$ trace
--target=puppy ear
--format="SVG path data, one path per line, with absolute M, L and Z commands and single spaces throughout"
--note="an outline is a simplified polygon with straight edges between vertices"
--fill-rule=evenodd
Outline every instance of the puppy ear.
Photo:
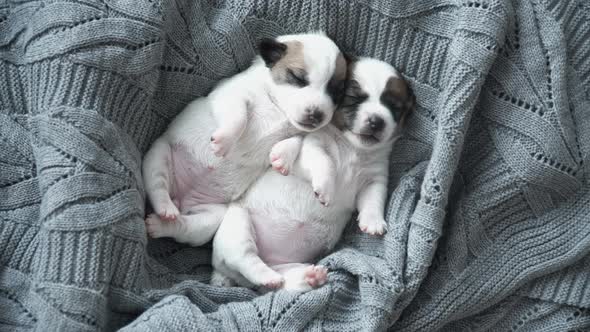
M 268 38 L 264 38 L 259 41 L 258 46 L 259 52 L 265 63 L 267 67 L 271 68 L 274 64 L 278 62 L 286 53 L 287 49 L 287 45 L 278 41 L 275 39 Z
M 358 61 L 358 58 L 352 54 L 344 51 L 341 49 L 340 48 L 341 54 L 342 52 L 344 58 L 348 64 L 350 64 Z
M 392 76 L 388 80 L 384 91 L 381 96 L 381 102 L 387 106 L 391 110 L 396 122 L 401 123 L 405 122 L 406 118 L 412 113 L 415 106 L 415 97 L 413 91 L 406 81 L 400 77 Z
M 336 59 L 336 63 L 334 71 L 332 76 L 327 86 L 327 91 L 332 100 L 335 105 L 340 105 L 346 91 L 348 76 L 349 65 L 345 55 L 341 52 Z

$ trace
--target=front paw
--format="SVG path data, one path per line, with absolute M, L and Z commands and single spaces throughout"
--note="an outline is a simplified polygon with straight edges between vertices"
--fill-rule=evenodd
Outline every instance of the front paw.
M 387 226 L 385 221 L 382 217 L 378 216 L 367 216 L 359 215 L 358 222 L 359 220 L 359 227 L 361 231 L 370 235 L 383 235 L 387 230 Z
M 234 141 L 231 134 L 225 133 L 217 129 L 212 135 L 210 139 L 210 145 L 213 152 L 215 156 L 220 157 L 224 157 L 233 145 Z
M 315 183 L 311 186 L 313 186 L 314 193 L 316 197 L 320 202 L 323 205 L 327 207 L 332 201 L 334 189 L 334 185 L 329 181 L 324 181 L 319 183 Z
M 297 155 L 297 151 L 292 151 L 298 147 L 292 145 L 287 141 L 281 141 L 273 146 L 269 155 L 270 162 L 273 169 L 286 176 L 292 168 L 295 161 L 293 157 Z
M 281 174 L 285 176 L 289 174 L 289 171 L 291 167 L 287 161 L 279 155 L 273 154 L 271 151 L 270 158 L 271 164 L 273 169 L 277 171 Z

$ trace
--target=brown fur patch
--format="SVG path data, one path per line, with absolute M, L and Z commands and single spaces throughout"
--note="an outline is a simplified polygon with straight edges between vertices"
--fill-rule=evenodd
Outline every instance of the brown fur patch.
M 304 58 L 303 44 L 298 41 L 289 41 L 284 43 L 287 47 L 286 54 L 277 62 L 271 67 L 271 74 L 274 80 L 279 83 L 286 82 L 289 80 L 288 70 L 292 71 L 299 76 L 305 77 L 307 73 Z
M 335 61 L 334 71 L 331 78 L 326 87 L 326 91 L 332 100 L 335 105 L 341 104 L 345 91 L 346 87 L 346 83 L 348 76 L 348 62 L 342 53 L 339 53 Z
M 345 60 L 346 67 L 344 73 L 344 87 L 343 96 L 340 104 L 340 108 L 334 114 L 332 120 L 333 125 L 342 130 L 344 129 L 346 125 L 352 126 L 357 112 L 358 105 L 362 103 L 367 98 L 367 94 L 362 89 L 357 81 L 352 78 L 354 74 L 357 62 L 356 58 L 352 58 L 347 62 L 343 55 L 341 60 Z M 337 59 L 337 69 L 334 73 L 338 72 L 341 76 L 341 67 L 338 69 L 338 63 L 339 59 Z
M 348 65 L 346 60 L 343 54 L 339 53 L 338 57 L 336 59 L 336 64 L 334 73 L 332 77 L 332 79 L 337 80 L 345 80 L 347 77 L 347 71 Z
M 380 101 L 391 110 L 394 115 L 395 120 L 401 125 L 404 125 L 407 120 L 407 118 L 412 112 L 415 106 L 415 97 L 411 88 L 403 78 L 393 76 L 387 81 L 385 89 L 380 97 Z

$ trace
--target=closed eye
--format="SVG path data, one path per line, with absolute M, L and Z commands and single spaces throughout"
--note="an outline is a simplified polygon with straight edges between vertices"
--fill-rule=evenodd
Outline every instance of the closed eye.
M 353 99 L 361 99 L 365 96 L 359 95 L 357 95 L 345 94 L 345 97 Z
M 310 84 L 308 81 L 304 76 L 300 74 L 296 74 L 292 69 L 287 69 L 287 79 L 289 83 L 295 85 L 299 87 L 304 87 Z
M 368 96 L 364 94 L 358 95 L 349 94 L 345 94 L 342 107 L 350 107 L 358 105 L 364 102 L 368 97 Z

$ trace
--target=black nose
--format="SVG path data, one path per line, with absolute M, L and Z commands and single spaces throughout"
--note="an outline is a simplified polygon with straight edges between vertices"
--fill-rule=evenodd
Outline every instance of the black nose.
M 315 125 L 319 124 L 323 121 L 324 117 L 324 114 L 317 108 L 309 108 L 311 109 L 307 109 L 308 117 L 308 118 L 311 123 Z
M 383 130 L 385 124 L 383 119 L 380 117 L 373 115 L 374 116 L 370 116 L 368 120 L 369 121 L 369 125 L 372 131 L 374 132 L 378 132 Z

